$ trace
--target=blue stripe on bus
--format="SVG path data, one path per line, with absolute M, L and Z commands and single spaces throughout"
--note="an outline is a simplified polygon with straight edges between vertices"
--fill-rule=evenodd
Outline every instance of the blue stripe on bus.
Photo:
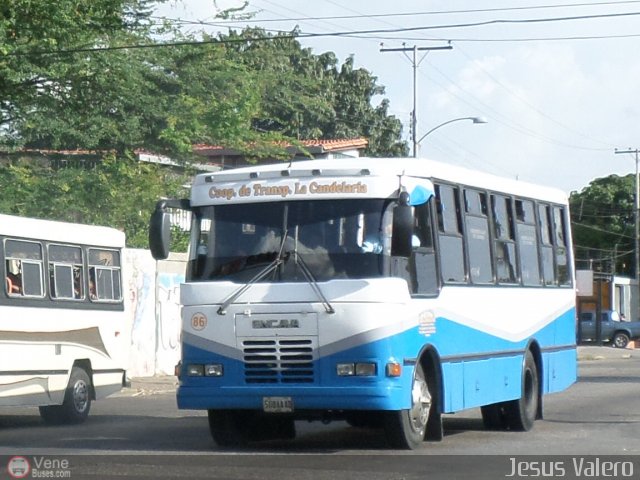
M 245 363 L 183 343 L 183 368 L 190 363 L 223 363 L 225 375 L 221 377 L 182 377 L 177 397 L 179 408 L 190 409 L 227 408 L 262 409 L 262 396 L 291 396 L 297 409 L 334 409 L 395 410 L 408 408 L 411 377 L 413 372 L 412 358 L 416 358 L 426 343 L 436 346 L 441 359 L 444 387 L 443 411 L 451 412 L 487 404 L 519 398 L 521 394 L 521 376 L 523 355 L 530 338 L 536 338 L 542 353 L 542 371 L 540 375 L 543 394 L 562 390 L 576 381 L 575 312 L 570 310 L 528 338 L 517 342 L 512 342 L 442 318 L 437 318 L 435 333 L 426 338 L 418 332 L 417 327 L 387 338 L 318 358 L 313 361 L 313 384 L 245 384 Z M 340 362 L 375 362 L 379 374 L 375 377 L 337 377 L 336 364 Z M 404 364 L 401 378 L 387 378 L 384 373 L 388 360 Z M 394 357 L 392 352 L 404 352 L 404 358 Z

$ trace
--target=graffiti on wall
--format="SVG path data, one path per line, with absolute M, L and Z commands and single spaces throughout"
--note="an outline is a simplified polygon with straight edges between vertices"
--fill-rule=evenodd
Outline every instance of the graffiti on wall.
M 169 374 L 174 374 L 174 367 L 179 360 L 180 356 L 180 332 L 181 328 L 180 305 L 180 283 L 184 282 L 184 275 L 172 273 L 158 273 L 157 307 L 158 311 L 157 320 L 157 328 L 156 369 L 156 373 Z
M 156 272 L 156 263 L 147 250 L 127 249 L 125 253 L 126 268 L 125 273 L 129 296 L 127 305 L 130 337 L 129 359 L 127 373 L 129 377 L 173 374 L 175 364 L 179 361 L 180 355 L 179 337 L 180 333 L 180 316 L 179 293 L 180 283 L 184 281 L 184 275 L 174 273 Z

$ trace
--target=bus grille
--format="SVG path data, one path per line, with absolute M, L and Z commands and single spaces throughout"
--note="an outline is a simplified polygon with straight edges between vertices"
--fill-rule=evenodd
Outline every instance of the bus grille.
M 246 384 L 289 384 L 310 383 L 314 382 L 313 353 L 314 343 L 312 339 L 286 339 L 280 338 L 270 339 L 265 338 L 258 340 L 242 340 L 245 375 Z

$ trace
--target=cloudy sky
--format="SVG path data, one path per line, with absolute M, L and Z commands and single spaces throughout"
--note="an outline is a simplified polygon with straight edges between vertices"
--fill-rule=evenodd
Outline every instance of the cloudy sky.
M 333 50 L 341 61 L 353 54 L 356 66 L 365 68 L 377 77 L 391 103 L 391 112 L 403 121 L 405 138 L 411 143 L 409 127 L 413 100 L 413 74 L 411 53 L 379 51 L 382 42 L 385 48 L 445 46 L 451 40 L 452 50 L 418 52 L 417 99 L 418 137 L 444 122 L 461 117 L 483 116 L 489 123 L 476 125 L 469 121 L 457 121 L 437 129 L 421 142 L 418 155 L 567 190 L 580 190 L 596 178 L 613 174 L 624 175 L 636 171 L 633 154 L 615 154 L 615 150 L 640 149 L 640 0 L 442 0 L 438 1 L 418 0 L 250 0 L 246 11 L 256 13 L 248 22 L 220 21 L 215 14 L 222 8 L 242 4 L 237 0 L 172 0 L 156 13 L 169 18 L 207 22 L 203 24 L 185 24 L 191 32 L 203 29 L 211 32 L 251 24 L 273 31 L 289 31 L 297 25 L 303 34 L 322 34 L 299 40 L 317 54 Z

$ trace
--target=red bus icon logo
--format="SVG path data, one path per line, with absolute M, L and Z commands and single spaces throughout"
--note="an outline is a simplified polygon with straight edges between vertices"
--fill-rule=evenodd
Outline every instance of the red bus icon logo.
M 31 470 L 30 465 L 28 461 L 25 457 L 19 456 L 13 456 L 9 461 L 7 466 L 7 470 L 10 476 L 13 478 L 21 479 L 27 477 Z

